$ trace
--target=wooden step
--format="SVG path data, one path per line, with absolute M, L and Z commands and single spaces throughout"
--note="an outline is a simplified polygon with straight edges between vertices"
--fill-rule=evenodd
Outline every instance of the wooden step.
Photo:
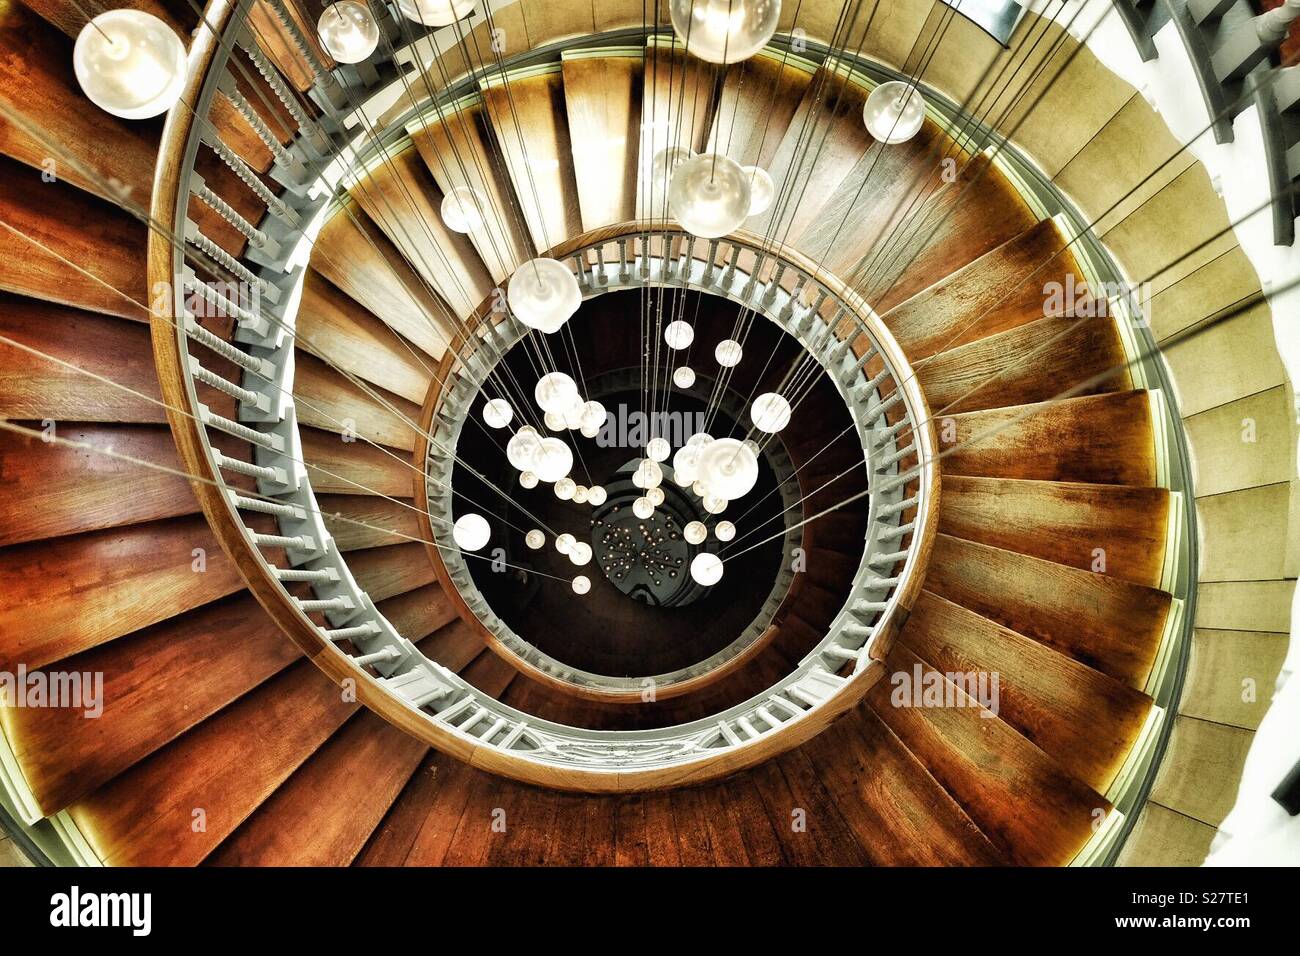
M 310 267 L 305 273 L 301 302 L 296 320 L 296 346 L 361 379 L 383 387 L 418 405 L 423 403 L 437 367 L 434 360 L 370 313 Z
M 1076 856 L 1095 831 L 1095 822 L 1111 811 L 1106 799 L 1069 774 L 1005 722 L 993 717 L 954 685 L 950 685 L 959 706 L 892 706 L 892 681 L 880 681 L 868 696 L 871 708 L 955 800 L 990 842 L 1011 861 L 1019 865 L 1064 866 Z M 886 663 L 890 673 L 913 675 L 918 665 L 923 675 L 936 673 L 905 647 L 897 645 Z
M 932 554 L 925 586 L 934 593 L 1134 687 L 1142 688 L 1153 665 L 1172 598 L 1165 592 L 1035 558 L 939 534 Z
M 1077 483 L 974 477 L 953 475 L 944 477 L 940 506 L 940 529 L 948 535 L 1153 587 L 1162 583 L 1170 501 L 1167 489 Z
M 412 498 L 414 475 L 408 453 L 401 450 L 383 450 L 362 442 L 344 443 L 339 435 L 304 426 L 301 430 L 303 458 L 309 464 L 308 473 L 314 490 L 318 493 L 381 495 L 400 498 Z
M 443 588 L 435 582 L 396 595 L 378 603 L 378 609 L 405 639 L 417 643 L 459 621 L 456 610 Z M 428 649 L 421 643 L 422 652 L 439 651 L 451 654 L 458 645 L 456 636 L 449 635 L 435 647 L 430 640 Z M 475 641 L 475 651 L 481 648 L 481 643 Z M 458 670 L 466 661 L 453 669 Z
M 861 119 L 867 91 L 837 72 L 820 68 L 805 89 L 803 98 L 793 115 L 768 170 L 776 186 L 777 196 L 772 208 L 747 220 L 744 227 L 749 231 L 793 244 L 818 219 L 825 201 L 852 171 L 873 142 Z
M 217 866 L 343 866 L 349 865 L 412 775 L 428 749 L 425 744 L 367 710 L 354 716 L 289 778 L 204 861 Z
M 441 358 L 456 320 L 448 306 L 428 289 L 403 254 L 356 203 L 347 203 L 323 226 L 316 243 L 311 265 L 334 285 L 433 359 Z
M 11 672 L 20 662 L 30 668 L 44 666 L 242 589 L 244 583 L 201 516 L 194 515 L 15 546 L 0 551 L 0 588 L 8 597 L 0 611 L 0 663 Z M 195 571 L 199 550 L 207 570 Z
M 404 543 L 421 538 L 417 511 L 403 503 L 367 495 L 319 495 L 318 502 L 326 526 L 341 551 L 349 551 Z
M 467 318 L 491 293 L 493 283 L 470 239 L 446 227 L 440 214 L 443 196 L 417 150 L 409 147 L 399 152 L 389 152 L 349 193 L 428 285 L 436 291 L 457 319 Z M 443 322 L 442 334 L 449 341 L 455 333 L 455 324 Z
M 508 86 L 497 82 L 500 75 L 489 74 L 483 85 L 484 111 L 498 149 L 498 155 L 512 185 L 517 202 L 536 250 L 548 250 L 583 232 L 565 103 L 564 76 L 558 68 L 551 72 L 531 73 L 511 79 Z M 610 174 L 607 169 L 600 178 L 607 183 Z
M 965 865 L 997 865 L 1005 862 L 1002 852 L 993 846 L 957 802 L 930 774 L 926 767 L 870 709 L 855 709 L 799 749 L 816 769 L 816 779 L 825 789 L 870 862 L 875 865 L 938 866 Z
M 21 344 L 25 349 L 0 340 L 0 415 L 13 420 L 166 423 L 166 417 L 153 365 L 148 329 L 142 324 L 0 292 L 0 336 Z M 32 349 L 58 360 L 42 359 L 26 349 Z
M 243 695 L 301 656 L 246 591 L 185 613 L 61 662 L 60 672 L 103 675 L 101 717 L 87 720 L 84 710 L 69 708 L 0 708 L 0 719 L 25 779 L 43 812 L 50 815 L 103 784 Z
M 1072 775 L 1100 793 L 1107 790 L 1140 735 L 1152 704 L 1150 698 L 1120 681 L 1092 669 L 1041 644 L 927 591 L 922 593 L 900 635 L 900 640 L 924 662 L 942 673 L 998 675 L 997 714 Z
M 911 362 L 1031 322 L 1051 313 L 1046 285 L 1054 282 L 1083 289 L 1085 282 L 1054 221 L 1043 220 L 881 314 Z
M 370 442 L 408 451 L 413 450 L 419 430 L 420 406 L 375 385 L 360 386 L 316 357 L 306 353 L 299 353 L 296 357 L 293 387 L 298 420 L 301 424 L 340 434 L 354 442 Z
M 434 571 L 423 544 L 413 542 L 393 546 L 374 548 L 348 553 L 348 566 L 360 586 L 376 601 L 413 590 L 432 583 L 435 579 Z
M 1079 396 L 1132 389 L 1124 351 L 1113 321 L 1108 317 L 1059 316 L 1045 318 L 933 356 L 917 367 L 917 377 L 934 416 L 983 409 L 1048 401 L 1064 391 L 1090 382 Z
M 461 187 L 470 187 L 487 199 L 488 207 L 483 226 L 467 234 L 494 283 L 499 283 L 512 274 L 517 265 L 534 257 L 533 247 L 524 227 L 509 178 L 491 142 L 481 104 L 462 105 L 428 118 L 425 125 L 410 130 L 411 138 L 443 195 Z
M 7 265 L 0 277 L 0 289 L 77 308 L 144 321 L 148 317 L 145 260 L 146 227 L 129 214 L 70 185 L 42 182 L 40 173 L 11 159 L 0 158 L 0 256 Z
M 73 820 L 105 865 L 196 865 L 227 837 L 336 731 L 359 705 L 344 702 L 338 688 L 310 662 L 304 659 L 68 808 Z
M 708 151 L 728 156 L 743 166 L 757 165 L 767 171 L 774 161 L 786 132 L 813 79 L 812 75 L 790 64 L 783 55 L 761 51 L 754 56 L 731 66 L 726 72 L 708 138 Z
M 1157 484 L 1150 399 L 1146 391 L 1134 390 L 936 417 L 943 474 L 1149 486 Z
M 574 172 L 583 230 L 590 230 L 600 226 L 635 219 L 635 209 L 643 62 L 641 56 L 602 56 L 562 60 L 563 88 Z

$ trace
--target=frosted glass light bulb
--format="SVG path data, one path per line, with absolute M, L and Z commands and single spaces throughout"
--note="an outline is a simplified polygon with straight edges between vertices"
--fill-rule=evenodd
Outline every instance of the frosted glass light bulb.
M 580 398 L 575 396 L 573 402 L 560 413 L 565 427 L 572 430 L 580 429 L 583 421 L 584 405 Z
M 650 501 L 653 506 L 657 507 L 663 504 L 665 498 L 665 494 L 661 487 L 655 487 L 646 490 L 646 496 Z
M 759 215 L 770 208 L 775 197 L 775 185 L 770 175 L 763 168 L 756 166 L 747 166 L 742 168 L 749 180 L 750 188 L 750 204 L 748 212 L 749 216 Z
M 482 413 L 485 423 L 490 427 L 496 429 L 505 427 L 510 423 L 513 417 L 513 411 L 508 401 L 498 398 L 486 402 Z
M 646 489 L 656 487 L 662 482 L 663 474 L 662 469 L 657 462 L 649 458 L 641 459 L 632 477 L 632 482 L 637 488 Z
M 399 11 L 407 18 L 427 26 L 447 26 L 472 12 L 475 0 L 396 0 Z
M 591 487 L 588 492 L 587 498 L 589 503 L 594 506 L 599 506 L 604 504 L 607 499 L 607 493 L 603 486 L 596 485 Z
M 669 323 L 664 329 L 664 339 L 669 348 L 676 350 L 688 349 L 694 338 L 694 330 L 686 321 L 676 320 Z
M 581 305 L 581 293 L 576 278 L 567 266 L 553 259 L 537 258 L 521 264 L 510 278 L 507 293 L 507 301 L 512 312 L 524 325 L 546 333 L 557 332 Z
M 703 496 L 702 503 L 705 510 L 710 514 L 719 514 L 725 511 L 728 504 L 728 500 L 719 496 L 711 494 L 707 494 Z
M 539 480 L 536 474 L 531 471 L 523 471 L 520 476 L 519 480 L 522 487 L 529 489 L 535 488 L 539 484 Z
M 726 367 L 733 367 L 739 363 L 743 355 L 742 346 L 736 340 L 727 339 L 720 342 L 715 349 L 715 358 L 719 365 Z
M 545 544 L 545 533 L 538 529 L 532 529 L 525 535 L 525 543 L 527 547 L 533 550 L 540 550 Z
M 557 550 L 563 554 L 568 554 L 576 542 L 575 536 L 569 533 L 563 533 L 558 535 L 555 542 Z
M 581 424 L 583 429 L 593 429 L 597 431 L 606 423 L 607 415 L 605 407 L 599 401 L 591 400 L 584 403 Z
M 671 447 L 668 441 L 661 437 L 655 437 L 648 442 L 645 449 L 647 457 L 656 462 L 662 462 L 668 459 L 671 453 Z
M 543 421 L 547 429 L 557 432 L 562 431 L 566 429 L 566 424 L 563 415 L 553 412 L 544 412 Z
M 715 554 L 704 552 L 697 555 L 692 561 L 690 571 L 693 580 L 704 586 L 710 586 L 717 583 L 723 576 L 723 563 Z
M 541 440 L 540 448 L 533 468 L 540 480 L 549 483 L 559 481 L 567 476 L 572 467 L 573 461 L 572 452 L 562 440 L 550 436 Z
M 727 157 L 713 154 L 701 154 L 681 164 L 673 174 L 668 191 L 669 209 L 673 217 L 691 234 L 701 238 L 719 238 L 737 229 L 748 216 L 751 197 L 749 179 L 739 164 Z
M 920 129 L 925 119 L 925 101 L 913 84 L 901 81 L 890 81 L 877 86 L 869 95 L 864 106 L 863 115 L 865 125 L 874 138 L 885 144 L 897 144 L 910 140 Z
M 653 158 L 650 173 L 650 185 L 646 192 L 647 201 L 653 202 L 661 215 L 665 203 L 672 175 L 681 164 L 692 158 L 695 154 L 690 148 L 679 146 L 668 146 L 658 151 Z M 649 210 L 646 218 L 653 218 L 657 210 Z
M 725 520 L 718 523 L 714 529 L 717 539 L 724 542 L 728 542 L 735 538 L 736 530 L 736 526 L 730 521 Z
M 707 528 L 701 521 L 691 521 L 683 528 L 683 537 L 689 544 L 696 545 L 703 543 L 707 536 Z
M 79 84 L 88 98 L 106 112 L 127 119 L 144 119 L 165 113 L 178 101 L 184 89 L 188 74 L 186 50 L 178 35 L 161 19 L 145 12 L 118 8 L 98 15 L 81 29 L 73 49 L 74 71 Z
M 512 466 L 521 471 L 536 472 L 535 464 L 541 449 L 541 438 L 532 426 L 522 426 L 508 442 L 506 448 L 507 459 Z
M 593 554 L 591 546 L 584 542 L 579 541 L 574 544 L 569 553 L 569 557 L 572 563 L 577 566 L 584 566 L 590 562 Z
M 488 543 L 490 536 L 490 526 L 486 519 L 480 515 L 473 513 L 468 513 L 458 519 L 453 526 L 453 538 L 458 546 L 463 550 L 470 551 L 478 551 Z
M 675 369 L 672 376 L 673 381 L 676 386 L 683 389 L 687 389 L 693 386 L 696 379 L 696 375 L 691 367 L 683 366 Z
M 573 498 L 576 488 L 576 483 L 570 478 L 565 477 L 555 482 L 553 491 L 558 499 L 563 500 L 568 500 Z
M 638 497 L 634 502 L 632 510 L 636 517 L 642 519 L 647 519 L 651 517 L 654 511 L 654 506 L 652 501 L 647 497 Z
M 317 33 L 323 48 L 337 62 L 351 64 L 362 62 L 374 52 L 380 39 L 379 27 L 366 4 L 355 0 L 341 0 L 326 7 L 317 22 Z
M 470 233 L 483 227 L 489 207 L 488 199 L 479 191 L 467 186 L 461 186 L 451 189 L 444 197 L 440 206 L 441 217 L 447 228 L 458 233 Z
M 675 33 L 686 44 L 687 52 L 712 63 L 733 63 L 750 58 L 766 45 L 776 31 L 781 7 L 781 0 L 670 0 L 670 16 Z
M 785 428 L 791 420 L 792 409 L 788 401 L 777 393 L 769 392 L 759 395 L 753 402 L 750 412 L 752 422 L 758 430 L 768 433 L 776 433 Z
M 588 487 L 581 485 L 576 485 L 571 499 L 577 504 L 582 504 L 587 503 L 590 493 Z
M 588 593 L 591 587 L 591 583 L 588 577 L 584 575 L 577 575 L 572 582 L 572 588 L 574 592 L 580 595 Z
M 748 493 L 755 486 L 759 471 L 757 459 L 753 452 L 740 441 L 733 438 L 722 438 L 711 443 L 701 452 L 698 464 L 698 470 L 701 480 L 711 494 L 727 500 L 736 500 Z
M 535 401 L 543 411 L 562 415 L 579 396 L 577 385 L 571 377 L 561 372 L 552 372 L 540 377 L 534 389 Z

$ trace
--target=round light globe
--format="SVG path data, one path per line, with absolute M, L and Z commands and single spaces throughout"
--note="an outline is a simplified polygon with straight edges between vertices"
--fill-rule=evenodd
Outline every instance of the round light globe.
M 571 377 L 561 372 L 552 372 L 542 376 L 538 381 L 534 390 L 535 401 L 543 411 L 562 415 L 579 396 L 577 385 Z
M 453 538 L 458 546 L 464 551 L 477 551 L 485 547 L 490 538 L 490 525 L 482 515 L 470 513 L 460 517 L 453 526 Z
M 507 300 L 512 313 L 526 326 L 547 333 L 557 332 L 581 305 L 581 293 L 576 278 L 567 266 L 553 259 L 537 258 L 524 263 L 518 267 L 510 279 L 507 291 Z
M 776 31 L 782 0 L 671 0 L 669 10 L 674 32 L 686 44 L 687 52 L 713 63 L 733 63 L 750 58 L 766 45 Z
M 723 575 L 723 563 L 716 555 L 708 552 L 704 552 L 695 556 L 690 565 L 690 572 L 693 579 L 699 584 L 705 586 L 711 586 L 720 581 Z
M 97 106 L 109 113 L 127 119 L 145 119 L 165 113 L 180 99 L 187 79 L 187 57 L 185 47 L 176 33 L 158 17 L 134 9 L 119 9 L 98 14 L 81 29 L 73 49 L 74 73 L 84 93 Z
M 898 144 L 911 139 L 920 129 L 925 119 L 925 101 L 913 84 L 901 81 L 890 81 L 879 85 L 870 93 L 864 106 L 863 115 L 865 125 L 874 138 L 885 144 Z
M 447 26 L 472 12 L 475 0 L 396 0 L 399 11 L 407 18 L 427 26 Z
M 452 188 L 444 197 L 440 209 L 442 219 L 447 228 L 458 233 L 470 233 L 483 227 L 489 205 L 487 198 L 477 190 L 466 186 Z
M 719 541 L 728 542 L 735 538 L 736 532 L 736 526 L 730 521 L 723 520 L 717 523 L 714 530 L 716 536 Z
M 664 329 L 664 339 L 669 348 L 676 350 L 688 349 L 694 338 L 694 330 L 686 321 L 676 320 L 669 323 Z
M 707 536 L 707 528 L 701 521 L 691 521 L 683 528 L 683 537 L 689 544 L 696 545 L 703 543 Z
M 675 369 L 672 375 L 672 380 L 677 387 L 684 389 L 688 389 L 694 385 L 696 379 L 696 375 L 691 367 L 683 366 Z
M 545 546 L 545 533 L 538 529 L 532 529 L 525 536 L 525 543 L 527 547 L 533 550 L 539 550 Z
M 482 414 L 485 422 L 489 427 L 496 429 L 505 427 L 513 420 L 513 411 L 508 401 L 498 398 L 485 403 Z
M 651 517 L 654 511 L 654 506 L 652 501 L 647 497 L 643 496 L 636 499 L 633 504 L 632 509 L 635 516 L 641 519 L 647 519 Z
M 668 191 L 669 210 L 674 218 L 691 234 L 701 238 L 718 238 L 737 230 L 748 216 L 751 201 L 749 178 L 739 164 L 727 157 L 713 154 L 701 154 L 681 164 L 673 174 Z
M 763 168 L 756 166 L 747 166 L 742 169 L 749 179 L 750 187 L 750 202 L 748 216 L 754 216 L 765 212 L 770 208 L 775 197 L 775 186 L 771 176 Z
M 661 437 L 655 437 L 648 442 L 645 449 L 647 457 L 656 462 L 662 462 L 668 459 L 671 453 L 671 446 L 667 440 Z
M 591 585 L 589 578 L 584 575 L 579 575 L 574 578 L 572 582 L 572 588 L 574 592 L 580 595 L 586 594 L 590 591 Z
M 758 396 L 754 401 L 750 411 L 751 420 L 757 429 L 770 434 L 778 432 L 785 428 L 791 420 L 792 409 L 788 401 L 783 396 L 769 391 Z
M 722 438 L 711 443 L 700 454 L 698 469 L 700 479 L 711 494 L 727 500 L 736 500 L 748 493 L 755 485 L 759 474 L 758 461 L 752 450 L 735 438 Z
M 720 342 L 715 349 L 715 358 L 719 365 L 726 367 L 733 367 L 739 363 L 743 355 L 742 347 L 738 341 L 731 339 L 727 339 Z
M 317 33 L 323 48 L 337 62 L 351 64 L 362 62 L 374 52 L 380 39 L 379 27 L 366 4 L 355 0 L 341 0 L 326 7 L 317 22 Z

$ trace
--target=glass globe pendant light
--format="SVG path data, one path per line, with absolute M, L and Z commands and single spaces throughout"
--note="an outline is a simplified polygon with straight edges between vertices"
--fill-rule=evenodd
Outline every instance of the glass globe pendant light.
M 683 537 L 689 544 L 696 545 L 703 543 L 707 536 L 707 528 L 701 521 L 690 521 L 683 529 Z
M 757 459 L 753 452 L 740 441 L 733 438 L 722 438 L 711 443 L 699 454 L 698 469 L 701 480 L 710 494 L 730 501 L 739 499 L 752 490 L 757 480 L 759 471 Z
M 551 431 L 558 432 L 566 430 L 566 423 L 562 414 L 547 411 L 543 417 L 543 422 L 547 429 Z
M 488 200 L 479 191 L 467 186 L 460 186 L 452 189 L 443 198 L 440 209 L 442 219 L 447 228 L 458 233 L 470 233 L 483 227 L 488 207 Z
M 511 465 L 522 472 L 537 474 L 535 465 L 541 450 L 542 439 L 533 427 L 525 425 L 521 427 L 509 441 L 506 447 L 507 459 Z
M 674 31 L 686 45 L 688 52 L 709 62 L 721 64 L 737 62 L 751 57 L 766 45 L 776 30 L 781 6 L 780 0 L 670 0 L 670 15 Z
M 464 551 L 477 551 L 483 548 L 488 542 L 490 538 L 490 526 L 486 519 L 478 514 L 470 513 L 464 515 L 453 524 L 453 538 L 458 546 Z
M 600 401 L 591 400 L 584 403 L 581 419 L 581 427 L 585 434 L 587 429 L 597 433 L 604 425 L 607 418 L 607 411 Z M 594 437 L 593 434 L 586 437 Z
M 722 513 L 726 508 L 728 504 L 728 500 L 720 496 L 706 493 L 702 498 L 702 505 L 707 513 L 715 515 Z
M 340 63 L 353 64 L 366 60 L 376 49 L 380 38 L 379 27 L 366 4 L 357 0 L 341 0 L 326 6 L 317 23 L 317 33 L 323 47 L 332 58 Z
M 545 544 L 545 534 L 539 529 L 532 529 L 525 535 L 525 543 L 527 547 L 533 550 L 540 550 Z
M 607 493 L 603 486 L 595 485 L 588 490 L 587 498 L 589 503 L 594 506 L 599 506 L 604 504 L 607 499 Z
M 568 500 L 573 498 L 576 491 L 576 484 L 571 478 L 565 477 L 556 481 L 553 489 L 556 497 L 562 500 Z
M 646 445 L 646 456 L 652 460 L 661 463 L 669 458 L 671 451 L 671 447 L 668 441 L 661 437 L 654 437 Z
M 636 488 L 645 489 L 657 487 L 662 483 L 663 471 L 659 464 L 651 458 L 645 458 L 640 461 L 632 476 L 632 482 Z
M 647 198 L 661 204 L 665 200 L 672 177 L 677 168 L 695 155 L 691 148 L 679 146 L 667 146 L 657 152 L 652 160 Z
M 696 379 L 696 375 L 691 367 L 683 366 L 675 369 L 672 375 L 672 380 L 677 387 L 684 389 L 688 389 L 694 385 Z
M 562 554 L 568 554 L 576 543 L 575 536 L 569 533 L 562 533 L 556 537 L 555 545 L 558 551 Z
M 577 575 L 572 582 L 572 590 L 576 593 L 580 595 L 588 593 L 591 587 L 591 583 L 588 577 L 584 575 Z
M 731 541 L 735 537 L 736 528 L 733 522 L 724 520 L 719 522 L 715 527 L 715 534 L 718 540 L 725 542 Z
M 527 489 L 535 488 L 539 483 L 538 477 L 531 471 L 526 470 L 521 473 L 519 479 L 521 486 Z
M 869 95 L 864 106 L 863 115 L 865 125 L 874 138 L 885 144 L 898 144 L 911 139 L 921 128 L 925 115 L 925 100 L 911 82 L 891 81 L 877 86 Z
M 721 580 L 723 573 L 723 563 L 715 554 L 704 552 L 695 556 L 690 567 L 690 574 L 697 583 L 706 586 L 711 586 Z
M 575 504 L 583 504 L 588 501 L 590 492 L 586 486 L 582 485 L 575 485 L 572 499 Z
M 632 509 L 635 516 L 640 519 L 647 519 L 651 517 L 654 511 L 654 507 L 653 502 L 647 497 L 643 496 L 636 499 L 633 504 Z
M 551 436 L 541 440 L 540 447 L 533 469 L 541 481 L 550 483 L 559 481 L 567 476 L 572 467 L 573 461 L 572 452 L 562 440 Z
M 534 398 L 540 408 L 545 412 L 561 415 L 579 398 L 578 387 L 571 377 L 561 372 L 552 372 L 541 376 L 534 389 Z
M 715 349 L 715 358 L 719 365 L 726 367 L 733 367 L 739 363 L 743 355 L 743 349 L 738 341 L 731 339 L 727 339 L 720 342 Z
M 447 26 L 472 12 L 475 0 L 396 0 L 399 11 L 408 19 L 427 26 Z
M 572 547 L 569 552 L 569 557 L 572 563 L 577 566 L 584 566 L 591 561 L 593 554 L 591 546 L 585 542 L 577 541 Z
M 658 507 L 664 503 L 665 497 L 665 493 L 661 487 L 656 486 L 652 488 L 647 489 L 645 497 L 649 499 L 651 503 L 654 507 Z
M 513 411 L 508 401 L 499 398 L 490 400 L 485 403 L 482 414 L 484 421 L 490 428 L 497 429 L 505 427 L 512 421 Z
M 788 401 L 779 394 L 770 392 L 759 395 L 754 401 L 750 413 L 752 422 L 758 430 L 772 434 L 779 432 L 787 426 L 791 420 L 792 410 Z
M 554 259 L 538 258 L 521 264 L 511 277 L 507 291 L 507 300 L 511 310 L 524 325 L 548 334 L 558 331 L 581 305 L 581 293 L 576 278 L 569 268 Z
M 665 327 L 664 336 L 665 342 L 671 349 L 680 350 L 688 348 L 694 339 L 694 331 L 686 321 L 676 320 L 671 322 Z
M 73 51 L 74 73 L 84 93 L 97 106 L 109 113 L 127 119 L 144 119 L 164 114 L 179 100 L 187 79 L 187 59 L 185 47 L 178 36 L 164 21 L 148 13 L 131 9 L 120 9 L 102 13 L 86 24 L 79 33 Z
M 737 229 L 749 215 L 751 194 L 749 178 L 739 164 L 727 157 L 716 154 L 701 154 L 681 164 L 673 174 L 668 191 L 669 209 L 673 217 L 691 234 L 701 238 L 719 238 Z
M 759 166 L 747 166 L 742 169 L 749 179 L 750 187 L 750 204 L 748 212 L 749 216 L 759 215 L 770 208 L 775 197 L 775 186 L 771 176 Z

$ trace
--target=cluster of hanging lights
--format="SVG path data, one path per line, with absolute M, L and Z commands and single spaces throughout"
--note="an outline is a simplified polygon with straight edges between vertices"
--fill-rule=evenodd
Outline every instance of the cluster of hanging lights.
M 160 18 L 139 10 L 121 9 L 98 14 L 80 31 L 73 54 L 75 76 L 89 99 L 107 112 L 128 119 L 145 119 L 163 114 L 179 101 L 187 79 L 187 51 L 175 31 Z M 670 145 L 653 157 L 651 183 L 666 195 L 669 213 L 694 237 L 710 239 L 723 237 L 771 207 L 777 190 L 769 173 L 756 166 L 744 166 L 720 153 L 695 154 L 688 148 Z M 717 514 L 753 488 L 758 476 L 757 443 L 698 433 L 673 455 L 670 444 L 660 436 L 650 439 L 632 480 L 644 493 L 632 505 L 636 516 L 647 519 L 664 500 L 662 463 L 671 456 L 675 481 L 697 493 L 708 513 Z M 671 25 L 689 53 L 714 64 L 733 64 L 753 56 L 772 39 L 779 19 L 781 0 L 670 0 Z M 535 258 L 517 268 L 506 289 L 509 308 L 523 325 L 548 335 L 558 332 L 581 305 L 581 293 L 571 269 L 552 258 Z M 570 478 L 574 454 L 563 440 L 524 424 L 510 437 L 505 451 L 526 489 L 549 482 L 560 499 L 600 506 L 607 498 L 602 486 L 583 487 Z M 367 2 L 340 0 L 324 8 L 315 31 L 324 50 L 337 62 L 355 65 L 376 51 L 382 32 Z M 913 83 L 896 81 L 876 85 L 864 104 L 863 124 L 883 144 L 903 143 L 915 136 L 925 120 L 925 102 Z M 540 378 L 533 394 L 550 431 L 578 430 L 584 437 L 595 437 L 607 417 L 599 402 L 583 400 L 572 377 L 552 371 Z M 457 233 L 471 233 L 484 227 L 491 206 L 487 197 L 470 186 L 450 189 L 440 207 L 445 226 Z M 444 27 L 472 13 L 476 0 L 394 0 L 400 15 L 423 26 Z M 783 395 L 767 392 L 754 399 L 749 415 L 756 430 L 773 435 L 788 426 L 793 409 Z M 480 551 L 490 539 L 490 524 L 480 515 L 470 513 L 455 521 L 452 537 L 463 550 Z M 708 586 L 722 578 L 722 560 L 706 551 L 691 561 L 692 578 Z M 482 419 L 492 429 L 508 428 L 515 416 L 508 400 L 497 398 L 485 403 Z M 689 348 L 695 336 L 688 322 L 673 321 L 664 330 L 665 343 L 675 352 Z M 721 368 L 733 368 L 743 359 L 742 343 L 730 338 L 717 343 L 713 356 Z M 580 566 L 590 561 L 591 547 L 560 534 L 555 546 Z M 672 384 L 687 390 L 695 384 L 695 370 L 683 364 L 672 371 Z M 702 544 L 708 533 L 701 522 L 690 522 L 683 533 L 690 543 Z M 735 524 L 721 520 L 714 529 L 719 541 L 733 540 Z M 543 548 L 546 536 L 535 528 L 524 537 L 529 549 Z M 580 575 L 571 583 L 576 594 L 588 593 L 591 581 Z

